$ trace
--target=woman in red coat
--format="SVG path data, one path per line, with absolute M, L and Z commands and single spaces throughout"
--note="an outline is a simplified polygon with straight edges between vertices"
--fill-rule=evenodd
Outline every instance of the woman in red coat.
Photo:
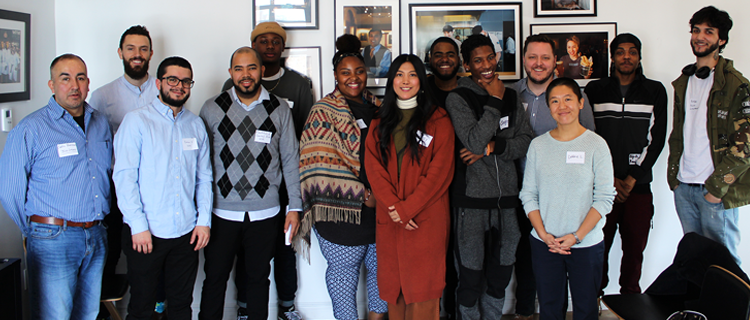
M 383 103 L 371 125 L 371 131 L 366 140 L 366 168 L 376 202 L 376 242 L 378 249 L 378 281 L 381 298 L 388 302 L 390 319 L 439 319 L 439 302 L 445 283 L 445 262 L 450 224 L 448 188 L 453 177 L 454 163 L 454 131 L 450 119 L 444 109 L 437 107 L 427 85 L 424 65 L 416 55 L 400 55 L 393 63 L 390 69 Z

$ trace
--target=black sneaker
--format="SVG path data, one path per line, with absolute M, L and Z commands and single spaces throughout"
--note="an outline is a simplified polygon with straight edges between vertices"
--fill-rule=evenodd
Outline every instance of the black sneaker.
M 295 309 L 295 305 L 293 305 L 289 307 L 284 307 L 280 305 L 278 306 L 277 319 L 280 320 L 302 320 L 302 318 L 299 312 Z
M 237 313 L 237 320 L 247 320 L 248 318 L 247 312 L 245 308 L 243 308 L 239 307 Z

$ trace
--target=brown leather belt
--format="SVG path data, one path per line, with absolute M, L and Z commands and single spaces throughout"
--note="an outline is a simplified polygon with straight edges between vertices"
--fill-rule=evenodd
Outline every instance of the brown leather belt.
M 67 221 L 67 226 L 72 227 L 81 227 L 85 229 L 98 225 L 102 222 L 99 220 L 91 222 L 73 222 L 60 219 L 52 217 L 42 217 L 37 215 L 33 215 L 30 217 L 30 221 L 39 223 L 44 224 L 52 225 L 61 226 L 65 225 Z

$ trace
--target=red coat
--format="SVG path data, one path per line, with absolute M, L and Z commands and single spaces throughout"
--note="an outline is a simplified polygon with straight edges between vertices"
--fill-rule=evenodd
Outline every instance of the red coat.
M 366 141 L 366 171 L 376 200 L 377 222 L 376 237 L 378 268 L 378 285 L 381 298 L 394 305 L 401 291 L 407 304 L 440 298 L 445 284 L 445 263 L 450 225 L 449 186 L 452 180 L 454 171 L 454 131 L 451 121 L 444 109 L 437 108 L 426 127 L 426 133 L 433 137 L 428 147 L 419 146 L 423 150 L 419 164 L 412 160 L 409 148 L 403 154 L 401 176 L 399 180 L 395 147 L 392 139 L 388 169 L 381 163 L 377 144 L 379 140 L 377 132 L 380 120 L 375 118 L 370 125 L 371 129 Z M 404 224 L 394 223 L 388 213 L 389 206 L 394 206 Z M 412 219 L 418 224 L 418 229 L 411 231 L 405 229 L 406 224 Z

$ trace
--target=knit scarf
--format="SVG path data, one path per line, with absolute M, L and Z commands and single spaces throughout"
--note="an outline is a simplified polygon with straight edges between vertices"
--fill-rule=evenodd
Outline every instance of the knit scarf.
M 336 89 L 313 105 L 303 129 L 300 142 L 300 178 L 303 207 L 303 216 L 297 237 L 303 239 L 302 256 L 309 262 L 309 250 L 311 243 L 311 229 L 315 222 L 322 221 L 360 224 L 361 208 L 364 201 L 365 188 L 358 178 L 361 169 L 360 156 L 361 132 L 344 96 Z M 381 102 L 366 89 L 361 98 L 379 107 Z

